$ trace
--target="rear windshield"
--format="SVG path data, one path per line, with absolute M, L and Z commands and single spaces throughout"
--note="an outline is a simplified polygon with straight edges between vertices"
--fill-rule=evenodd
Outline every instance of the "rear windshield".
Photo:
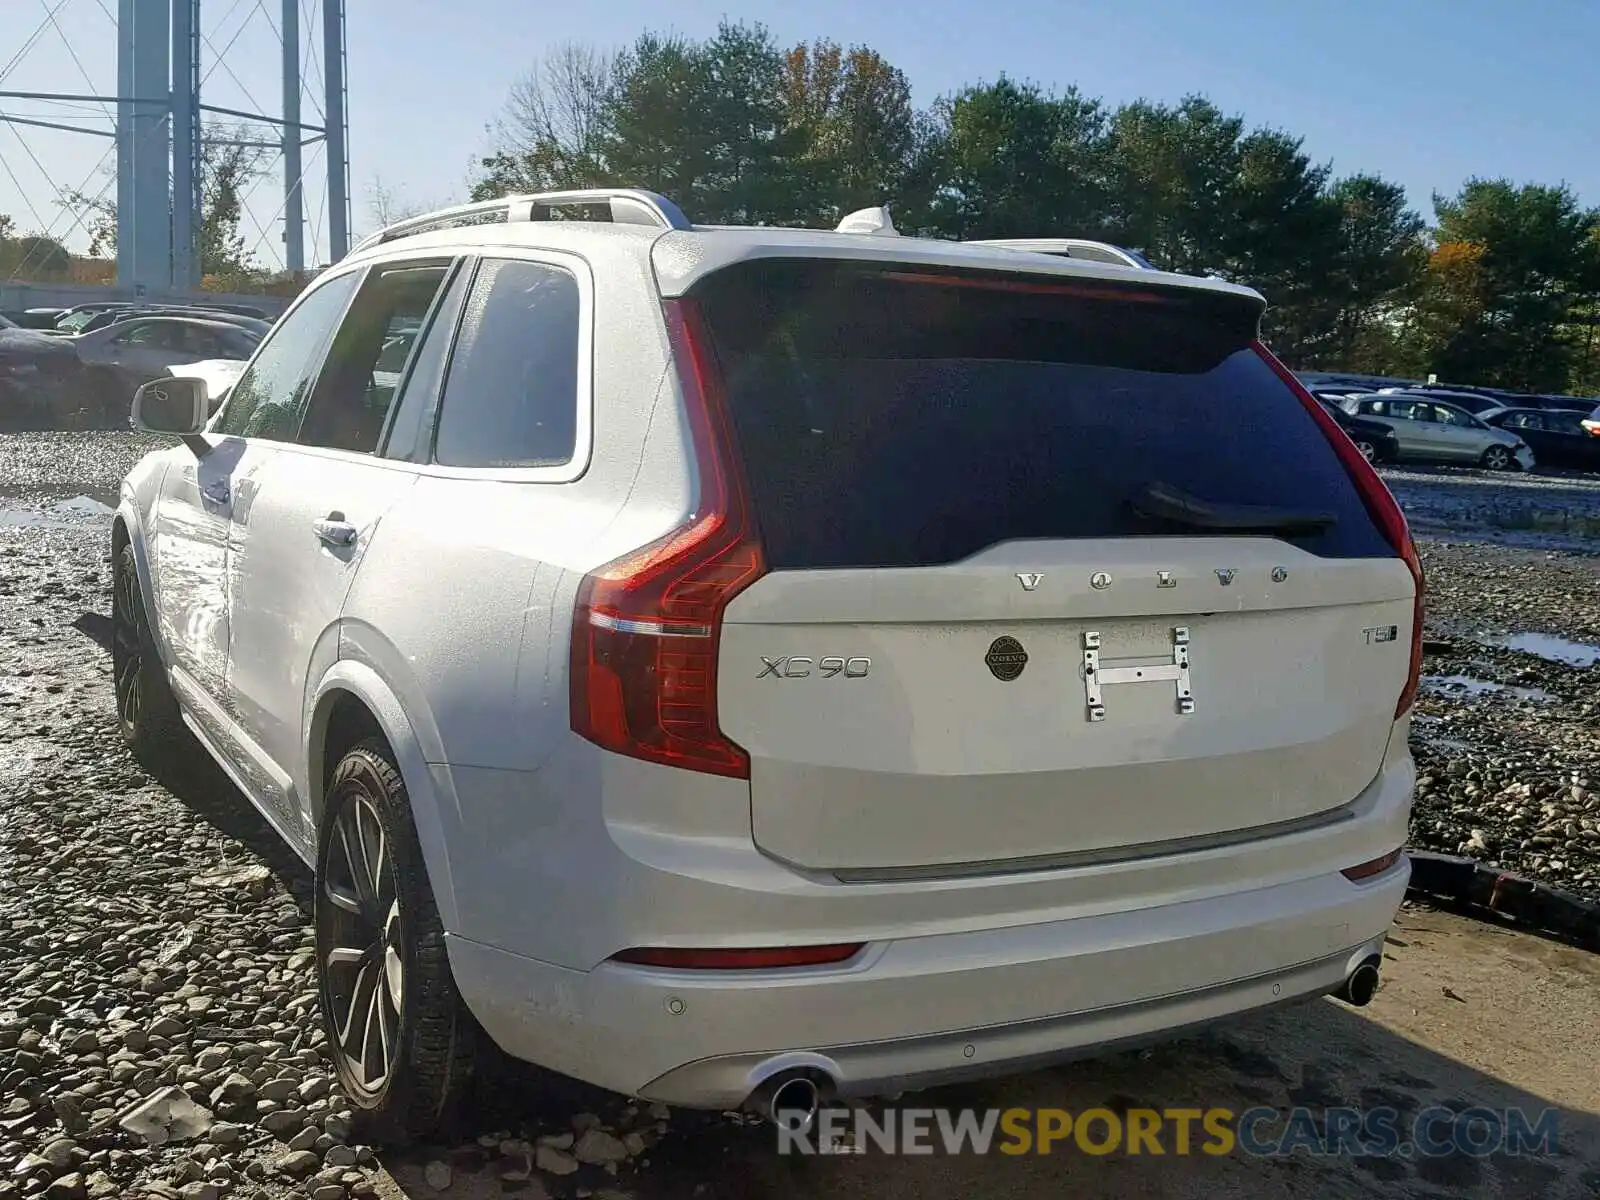
M 1245 505 L 1323 517 L 1320 527 L 1283 538 L 1319 556 L 1393 556 L 1331 446 L 1297 398 L 1250 348 L 1259 314 L 1255 300 L 1094 281 L 1066 286 L 1010 275 L 940 272 L 812 260 L 759 260 L 716 273 L 696 288 L 720 360 L 769 562 L 775 570 L 951 564 L 1007 540 L 1151 536 L 1240 535 L 1235 529 L 1192 527 L 1139 500 L 1155 487 L 1217 509 Z

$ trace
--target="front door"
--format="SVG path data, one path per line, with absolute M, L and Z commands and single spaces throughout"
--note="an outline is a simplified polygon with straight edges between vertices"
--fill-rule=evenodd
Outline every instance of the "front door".
M 415 466 L 379 455 L 395 408 L 405 389 L 432 385 L 428 371 L 413 371 L 421 334 L 453 274 L 456 264 L 447 258 L 396 262 L 372 266 L 338 329 L 290 445 L 284 445 L 261 476 L 249 527 L 235 526 L 237 566 L 232 575 L 228 701 L 277 776 L 287 780 L 280 826 L 307 851 L 314 845 L 315 833 L 306 804 L 306 738 L 309 728 L 308 692 L 338 657 L 339 615 L 363 556 L 385 514 L 416 481 Z
M 253 738 L 230 702 L 228 680 L 233 614 L 230 581 L 238 569 L 237 552 L 253 528 L 262 479 L 294 424 L 332 331 L 355 286 L 355 276 L 348 273 L 315 285 L 277 324 L 241 376 L 204 437 L 210 449 L 168 471 L 157 516 L 157 556 L 163 630 L 174 661 L 174 683 L 185 708 L 252 799 L 273 819 L 282 805 L 283 779 L 263 770 Z
M 1437 404 L 1429 406 L 1434 418 L 1436 434 L 1441 444 L 1441 454 L 1454 461 L 1475 462 L 1481 457 L 1486 443 L 1482 430 L 1471 417 L 1451 407 Z
M 272 449 L 238 439 L 223 439 L 201 458 L 187 453 L 166 473 L 154 515 L 154 582 L 160 600 L 153 607 L 159 622 L 159 633 L 169 652 L 175 685 L 181 693 L 195 693 L 214 704 L 222 704 L 229 638 L 227 592 L 229 527 L 241 494 L 247 498 L 251 480 Z

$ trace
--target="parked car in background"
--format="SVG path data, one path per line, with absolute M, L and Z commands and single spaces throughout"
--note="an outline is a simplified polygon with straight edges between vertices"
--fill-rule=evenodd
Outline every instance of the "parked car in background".
M 86 303 L 75 306 L 65 311 L 56 321 L 55 328 L 59 333 L 70 334 L 84 332 L 92 321 L 101 313 L 111 312 L 137 307 L 130 302 L 112 301 Z
M 1435 388 L 1401 388 L 1387 387 L 1379 390 L 1376 394 L 1386 396 L 1413 397 L 1419 399 L 1442 401 L 1474 415 L 1507 407 L 1508 402 L 1505 398 L 1476 391 L 1460 391 Z
M 1373 463 L 1384 463 L 1396 461 L 1400 454 L 1399 442 L 1393 430 L 1383 422 L 1350 415 L 1337 402 L 1319 394 L 1319 402 L 1353 442 L 1366 460 Z
M 1591 412 L 1517 408 L 1504 410 L 1487 416 L 1488 423 L 1522 438 L 1532 449 L 1541 464 L 1587 470 L 1600 469 L 1600 427 L 1592 430 L 1584 425 Z
M 56 308 L 31 308 L 22 310 L 13 309 L 7 310 L 4 315 L 15 325 L 20 328 L 39 331 L 50 331 L 54 329 L 55 323 L 67 310 Z
M 91 385 L 102 402 L 125 410 L 139 385 L 169 373 L 172 365 L 212 359 L 248 360 L 262 337 L 231 322 L 184 317 L 140 317 L 72 337 L 79 357 L 89 372 Z
M 1344 404 L 1346 413 L 1384 423 L 1396 433 L 1401 459 L 1479 465 L 1491 470 L 1530 469 L 1536 464 L 1532 450 L 1516 433 L 1491 426 L 1455 404 L 1410 393 L 1379 393 L 1348 398 Z
M 93 405 L 85 387 L 83 367 L 69 339 L 53 336 L 33 328 L 0 328 L 0 428 L 19 429 L 78 427 L 92 423 Z
M 270 328 L 270 322 L 257 318 L 224 311 L 191 306 L 109 309 L 96 313 L 79 329 L 79 333 L 87 333 L 107 326 L 147 317 L 166 316 L 218 321 L 239 326 L 261 336 Z
M 272 327 L 269 321 L 224 311 L 215 311 L 201 308 L 176 307 L 112 312 L 98 315 L 90 328 L 119 324 L 145 317 L 178 317 L 201 320 L 218 321 L 245 329 L 259 337 L 263 336 Z

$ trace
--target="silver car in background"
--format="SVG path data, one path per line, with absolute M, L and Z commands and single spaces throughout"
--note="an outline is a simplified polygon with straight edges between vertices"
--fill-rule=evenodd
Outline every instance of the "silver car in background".
M 1479 465 L 1489 470 L 1530 470 L 1536 463 L 1531 449 L 1514 433 L 1491 426 L 1458 406 L 1436 399 L 1424 399 L 1408 395 L 1379 393 L 1346 397 L 1342 406 L 1350 414 L 1385 424 L 1394 431 L 1402 460 Z

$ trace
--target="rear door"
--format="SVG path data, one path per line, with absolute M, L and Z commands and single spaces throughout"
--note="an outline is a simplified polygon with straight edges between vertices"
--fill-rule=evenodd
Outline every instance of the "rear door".
M 773 857 L 858 878 L 1084 855 L 1113 858 L 1242 837 L 1324 819 L 1359 794 L 1379 771 L 1408 669 L 1413 583 L 1310 413 L 1253 348 L 1259 305 L 1237 296 L 1175 293 L 1142 283 L 1057 285 L 1026 278 L 817 262 L 764 262 L 714 274 L 695 289 L 717 347 L 770 571 L 729 604 L 722 635 L 718 684 L 722 730 L 750 752 L 754 839 Z

